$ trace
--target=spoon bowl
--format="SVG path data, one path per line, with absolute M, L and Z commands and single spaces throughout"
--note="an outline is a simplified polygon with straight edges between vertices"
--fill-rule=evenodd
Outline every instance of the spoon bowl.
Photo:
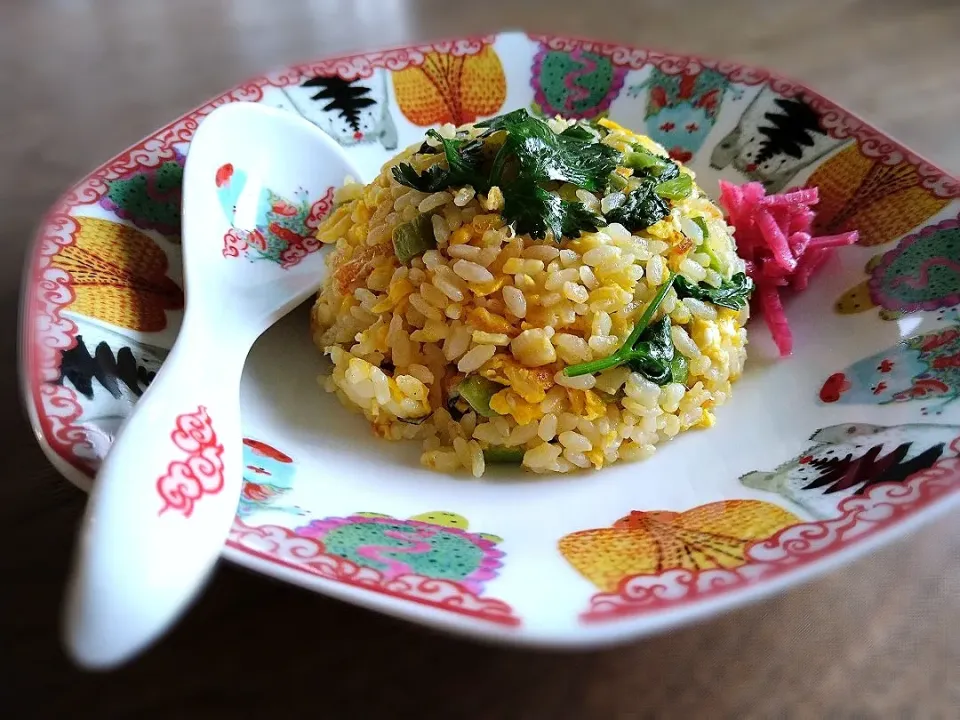
M 214 110 L 199 126 L 189 149 L 183 180 L 183 259 L 187 303 L 182 328 L 166 362 L 121 429 L 98 474 L 82 523 L 65 606 L 65 642 L 71 654 L 83 667 L 106 668 L 123 662 L 158 638 L 197 596 L 219 556 L 237 506 L 242 480 L 239 384 L 245 359 L 257 336 L 315 292 L 325 270 L 315 233 L 318 222 L 332 209 L 334 191 L 348 175 L 359 176 L 344 152 L 325 133 L 295 114 L 253 103 L 232 103 Z

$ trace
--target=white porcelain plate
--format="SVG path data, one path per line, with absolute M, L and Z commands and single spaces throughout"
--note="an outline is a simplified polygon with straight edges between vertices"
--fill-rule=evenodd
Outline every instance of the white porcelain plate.
M 716 612 L 801 582 L 915 527 L 960 500 L 960 301 L 960 182 L 809 89 L 758 68 L 574 39 L 509 33 L 310 62 L 251 80 L 180 118 L 93 171 L 50 209 L 34 246 L 23 301 L 22 341 L 24 386 L 31 419 L 47 455 L 69 480 L 87 488 L 118 427 L 163 362 L 178 330 L 184 303 L 179 242 L 181 166 L 195 128 L 214 107 L 232 101 L 258 101 L 300 114 L 340 141 L 369 181 L 387 158 L 438 124 L 468 122 L 516 108 L 588 119 L 604 114 L 657 140 L 696 171 L 700 185 L 715 195 L 718 180 L 759 180 L 771 191 L 810 184 L 819 187 L 818 232 L 860 231 L 859 245 L 841 249 L 806 292 L 786 302 L 797 351 L 781 361 L 763 323 L 752 323 L 747 371 L 711 430 L 690 432 L 663 446 L 651 460 L 556 478 L 500 469 L 481 480 L 432 472 L 418 465 L 419 445 L 385 442 L 316 383 L 324 363 L 311 343 L 305 307 L 289 316 L 257 342 L 242 378 L 242 422 L 245 438 L 245 485 L 224 556 L 257 571 L 393 615 L 462 633 L 533 645 L 589 646 L 630 639 Z M 224 237 L 223 254 L 239 261 L 294 263 L 331 199 L 277 195 L 259 222 L 261 237 Z M 215 177 L 226 213 L 241 189 L 242 167 Z

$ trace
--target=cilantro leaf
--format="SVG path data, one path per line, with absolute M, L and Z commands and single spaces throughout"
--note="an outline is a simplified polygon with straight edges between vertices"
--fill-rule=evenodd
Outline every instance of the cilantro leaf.
M 582 203 L 565 201 L 556 195 L 549 192 L 530 179 L 521 178 L 511 183 L 503 189 L 504 197 L 503 215 L 515 223 L 517 234 L 529 233 L 533 237 L 544 238 L 547 230 L 551 231 L 556 240 L 565 237 L 577 237 L 581 231 L 595 231 L 602 222 L 602 218 L 589 211 Z
M 481 135 L 484 137 L 498 131 L 507 129 L 513 125 L 522 122 L 530 116 L 524 108 L 520 108 L 505 114 L 488 119 L 488 120 L 476 123 L 476 127 L 484 128 L 485 132 Z
M 524 108 L 478 124 L 491 132 L 506 130 L 506 135 L 503 146 L 498 154 L 497 167 L 502 168 L 507 157 L 515 157 L 520 169 L 519 175 L 538 182 L 554 181 L 567 182 L 588 190 L 597 191 L 603 188 L 609 174 L 616 168 L 621 156 L 616 149 L 598 142 L 598 138 L 585 128 L 578 125 L 572 126 L 561 135 L 555 134 L 546 123 L 529 115 Z M 498 179 L 495 172 L 494 183 Z
M 581 122 L 578 123 L 571 125 L 560 134 L 563 137 L 567 137 L 588 142 L 597 142 L 600 138 L 596 130 Z
M 440 141 L 448 166 L 447 170 L 436 163 L 420 174 L 409 164 L 403 162 L 392 169 L 393 176 L 399 183 L 423 192 L 436 192 L 452 186 L 469 184 L 483 186 L 485 181 L 481 173 L 483 144 L 481 140 L 451 139 L 444 138 L 434 130 L 428 130 L 426 135 Z
M 422 192 L 433 193 L 449 186 L 449 171 L 436 164 L 428 168 L 422 173 L 418 174 L 411 164 L 402 163 L 392 168 L 392 175 L 398 183 Z
M 619 223 L 631 231 L 643 230 L 661 220 L 669 214 L 669 207 L 655 192 L 655 184 L 651 181 L 647 180 L 634 190 L 626 194 L 618 193 L 608 196 L 611 200 L 612 206 L 605 214 L 607 221 Z
M 754 288 L 754 282 L 744 273 L 740 272 L 733 275 L 730 281 L 725 281 L 717 288 L 703 284 L 695 284 L 678 275 L 674 284 L 678 298 L 690 297 L 734 310 L 740 310 L 746 305 Z

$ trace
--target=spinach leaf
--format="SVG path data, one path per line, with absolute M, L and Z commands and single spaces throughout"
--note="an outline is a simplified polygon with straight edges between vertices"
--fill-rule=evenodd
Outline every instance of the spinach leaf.
M 678 298 L 690 297 L 734 310 L 740 310 L 746 305 L 754 288 L 754 283 L 744 272 L 734 274 L 730 281 L 725 281 L 717 288 L 704 284 L 695 284 L 680 275 L 676 279 L 674 284 Z
M 637 372 L 643 373 L 653 381 L 662 385 L 670 381 L 671 374 L 670 363 L 673 359 L 673 341 L 670 335 L 670 317 L 665 317 L 654 326 L 650 324 L 677 278 L 676 274 L 671 274 L 669 279 L 657 291 L 623 344 L 614 354 L 601 359 L 569 366 L 563 369 L 563 374 L 569 377 L 592 374 L 625 364 Z
M 642 336 L 640 341 L 635 344 L 626 361 L 627 366 L 660 386 L 672 381 L 672 363 L 674 359 L 675 351 L 671 335 L 671 322 L 669 316 L 664 316 L 662 319 L 652 324 Z
M 612 201 L 612 206 L 605 214 L 607 221 L 620 223 L 627 229 L 631 231 L 638 231 L 643 230 L 661 220 L 669 214 L 669 206 L 656 194 L 653 180 L 644 180 L 641 185 L 627 194 L 619 193 L 609 196 Z

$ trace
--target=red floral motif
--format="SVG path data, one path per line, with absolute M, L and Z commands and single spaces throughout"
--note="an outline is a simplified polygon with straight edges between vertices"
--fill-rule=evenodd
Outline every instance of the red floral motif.
M 230 228 L 224 235 L 222 253 L 225 258 L 234 257 L 239 257 L 241 253 L 247 249 L 248 245 L 247 238 L 247 234 L 240 231 L 234 228 Z
M 949 457 L 914 475 L 904 483 L 879 483 L 870 487 L 864 494 L 848 497 L 839 504 L 840 516 L 831 520 L 796 524 L 782 530 L 770 538 L 753 544 L 746 551 L 747 563 L 736 568 L 695 571 L 676 569 L 657 574 L 634 576 L 623 581 L 615 593 L 595 593 L 587 610 L 580 618 L 588 622 L 609 620 L 656 611 L 708 598 L 776 577 L 848 548 L 896 524 L 904 518 L 952 493 L 960 491 L 960 457 Z M 960 437 L 951 442 L 951 450 L 960 453 Z
M 314 231 L 319 227 L 320 223 L 329 213 L 332 209 L 333 205 L 333 200 L 335 191 L 333 187 L 330 187 L 325 194 L 311 205 L 310 211 L 305 223 L 306 227 Z
M 297 238 L 280 254 L 281 268 L 286 269 L 292 267 L 309 254 L 318 250 L 322 247 L 322 243 L 312 235 Z M 333 200 L 335 189 L 331 186 L 324 195 L 312 204 L 307 218 L 304 222 L 305 227 L 312 231 L 316 231 L 324 217 L 326 217 L 333 208 Z
M 286 528 L 270 525 L 251 527 L 236 517 L 226 545 L 246 554 L 308 574 L 444 610 L 507 626 L 516 626 L 521 623 L 509 605 L 500 600 L 481 597 L 469 591 L 458 583 L 411 574 L 388 579 L 376 569 L 360 566 L 343 558 L 325 553 L 323 544 L 316 539 L 298 535 Z
M 187 454 L 186 460 L 177 460 L 170 463 L 165 474 L 157 480 L 157 490 L 165 504 L 159 511 L 159 516 L 171 508 L 190 518 L 196 501 L 206 494 L 217 494 L 222 489 L 224 481 L 223 446 L 218 441 L 206 408 L 200 405 L 196 412 L 182 414 L 176 418 L 176 427 L 170 435 L 175 446 Z

